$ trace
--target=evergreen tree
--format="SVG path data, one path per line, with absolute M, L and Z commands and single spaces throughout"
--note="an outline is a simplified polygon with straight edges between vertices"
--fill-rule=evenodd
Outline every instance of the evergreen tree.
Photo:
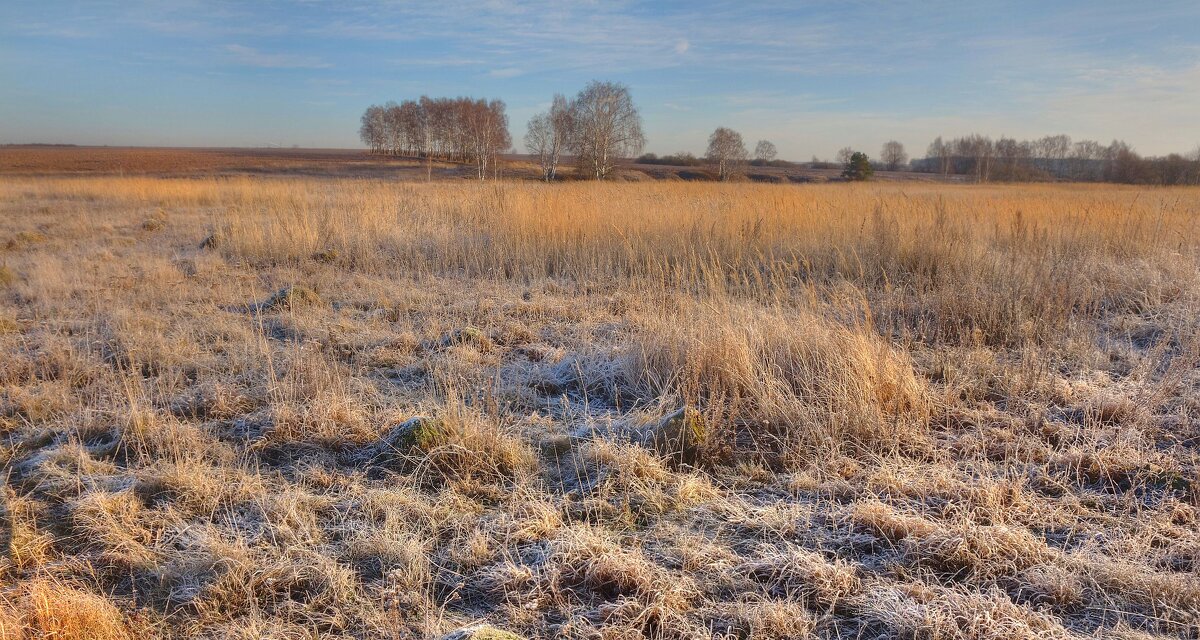
M 871 179 L 874 170 L 867 155 L 861 152 L 854 152 L 848 160 L 842 173 L 842 177 L 854 181 L 865 181 Z

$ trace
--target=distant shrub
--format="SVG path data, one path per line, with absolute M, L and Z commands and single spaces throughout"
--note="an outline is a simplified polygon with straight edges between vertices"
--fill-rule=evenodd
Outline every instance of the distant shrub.
M 318 293 L 311 289 L 302 285 L 294 285 L 283 288 L 271 295 L 268 299 L 258 306 L 263 310 L 293 310 L 303 307 L 320 306 L 323 302 Z
M 750 165 L 756 167 L 792 168 L 800 166 L 800 164 L 784 160 L 770 160 L 754 159 L 749 162 Z
M 219 248 L 223 240 L 222 235 L 218 232 L 213 232 L 204 238 L 200 244 L 199 247 L 203 249 L 215 249 Z
M 652 153 L 645 154 L 637 158 L 636 162 L 640 164 L 662 165 L 675 166 L 700 166 L 704 164 L 704 160 L 693 155 L 687 152 L 682 152 L 671 155 L 659 156 Z
M 34 231 L 20 231 L 10 238 L 4 244 L 4 248 L 8 250 L 18 250 L 33 245 L 42 243 L 47 241 L 47 237 L 42 233 Z
M 312 258 L 317 262 L 325 264 L 330 264 L 336 262 L 340 255 L 339 251 L 335 248 L 327 248 L 319 251 L 313 254 Z

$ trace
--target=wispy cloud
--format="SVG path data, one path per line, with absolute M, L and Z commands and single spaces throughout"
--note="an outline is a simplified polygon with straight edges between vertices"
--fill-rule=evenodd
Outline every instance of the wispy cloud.
M 355 144 L 354 115 L 366 103 L 426 94 L 473 94 L 506 99 L 514 129 L 556 92 L 570 93 L 593 78 L 629 83 L 643 110 L 654 151 L 697 148 L 717 124 L 740 128 L 746 137 L 773 137 L 784 155 L 826 154 L 846 144 L 875 148 L 873 138 L 894 138 L 923 147 L 930 135 L 974 132 L 1029 136 L 1062 131 L 1078 137 L 1125 138 L 1147 154 L 1194 147 L 1200 125 L 1193 112 L 1200 101 L 1200 5 L 1193 0 L 1164 0 L 1153 5 L 1086 0 L 986 2 L 982 0 L 902 0 L 823 3 L 788 0 L 658 2 L 653 0 L 439 0 L 432 2 L 374 0 L 237 2 L 193 0 L 95 0 L 67 13 L 54 2 L 0 2 L 0 65 L 0 76 L 14 117 L 0 117 L 0 126 L 23 128 L 44 105 L 59 106 L 64 121 L 86 120 L 51 83 L 89 87 L 89 96 L 146 110 L 162 106 L 193 110 L 195 92 L 239 91 L 228 110 L 253 118 L 286 100 L 292 124 L 270 120 L 273 127 L 322 127 L 331 144 Z M 210 121 L 193 126 L 196 136 L 229 126 L 228 113 L 213 113 Z M 305 99 L 324 108 L 304 111 Z
M 251 47 L 235 44 L 228 44 L 223 49 L 237 65 L 274 69 L 319 69 L 330 68 L 334 65 L 322 61 L 317 57 L 275 53 L 266 53 Z
M 12 30 L 16 33 L 26 36 L 39 37 L 69 39 L 94 38 L 101 35 L 98 31 L 81 26 L 76 26 L 59 23 L 55 24 L 47 23 L 27 23 L 13 25 Z
M 462 57 L 450 55 L 439 57 L 421 57 L 411 56 L 389 59 L 387 62 L 398 67 L 457 67 L 482 66 L 487 64 L 487 60 L 479 57 Z

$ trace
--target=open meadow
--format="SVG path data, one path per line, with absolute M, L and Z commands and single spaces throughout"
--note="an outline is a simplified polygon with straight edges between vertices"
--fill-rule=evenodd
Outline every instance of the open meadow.
M 425 161 L 417 157 L 398 157 L 375 154 L 359 149 L 222 148 L 97 147 L 66 145 L 0 145 L 0 174 L 17 177 L 75 176 L 232 177 L 282 177 L 296 179 L 334 179 L 367 178 L 410 181 L 435 180 L 477 180 L 472 168 L 461 162 Z M 712 181 L 716 176 L 709 166 L 675 166 L 668 164 L 647 164 L 634 160 L 621 160 L 614 178 L 623 181 Z M 809 164 L 791 163 L 785 167 L 747 167 L 744 176 L 748 181 L 768 183 L 802 183 L 836 181 L 840 179 L 841 167 L 818 168 Z M 505 154 L 501 159 L 500 177 L 507 179 L 538 179 L 542 178 L 536 156 Z M 921 182 L 961 182 L 964 177 L 906 171 L 881 171 L 879 177 L 892 181 Z M 571 180 L 583 178 L 577 168 L 563 164 L 560 178 Z
M 435 638 L 481 622 L 523 638 L 920 638 L 925 639 L 1200 638 L 1200 188 L 1040 185 L 860 184 L 416 182 L 326 178 L 31 176 L 0 178 L 0 456 L 5 482 L 0 521 L 0 638 Z

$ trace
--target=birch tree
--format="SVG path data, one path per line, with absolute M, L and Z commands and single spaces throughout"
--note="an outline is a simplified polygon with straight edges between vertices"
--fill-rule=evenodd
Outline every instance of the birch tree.
M 573 126 L 571 145 L 583 172 L 598 180 L 608 177 L 619 159 L 638 155 L 646 144 L 640 115 L 626 86 L 618 83 L 594 81 L 578 94 L 571 109 Z
M 775 145 L 771 142 L 767 140 L 759 140 L 756 145 L 754 155 L 756 160 L 766 163 L 773 161 L 777 156 L 777 150 Z
M 476 166 L 477 176 L 480 180 L 486 179 L 489 170 L 495 171 L 495 163 L 499 154 L 509 149 L 511 145 L 511 138 L 508 132 L 504 101 L 497 100 L 488 101 L 481 99 L 462 105 L 465 112 L 464 132 L 467 143 L 466 148 L 470 158 Z
M 367 108 L 362 117 L 359 132 L 361 142 L 370 148 L 372 153 L 383 153 L 386 142 L 386 125 L 384 113 L 384 108 L 377 105 L 372 105 Z
M 526 150 L 537 157 L 545 181 L 549 182 L 557 177 L 557 169 L 562 153 L 569 147 L 575 126 L 572 105 L 561 95 L 555 95 L 549 111 L 536 115 L 529 121 L 525 141 Z
M 719 179 L 725 181 L 736 175 L 748 157 L 748 152 L 744 144 L 741 134 L 729 128 L 719 127 L 710 136 L 706 156 L 709 161 L 717 166 Z
M 904 148 L 903 144 L 898 141 L 893 140 L 885 143 L 882 148 L 880 158 L 886 166 L 889 171 L 896 171 L 908 161 L 908 156 Z
M 944 175 L 949 174 L 950 170 L 951 150 L 950 146 L 946 144 L 940 135 L 929 145 L 926 156 L 937 160 L 938 172 Z

